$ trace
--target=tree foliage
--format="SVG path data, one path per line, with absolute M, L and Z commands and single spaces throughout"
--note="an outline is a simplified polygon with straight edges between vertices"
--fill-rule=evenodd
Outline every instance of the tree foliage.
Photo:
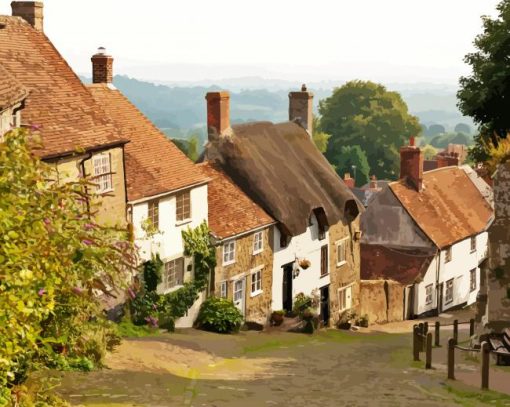
M 0 261 L 0 405 L 8 404 L 11 394 L 23 394 L 19 390 L 32 371 L 42 366 L 58 367 L 76 358 L 87 358 L 92 362 L 100 363 L 104 352 L 101 347 L 107 339 L 107 324 L 102 315 L 99 292 L 107 293 L 124 283 L 135 261 L 135 251 L 126 231 L 100 226 L 90 219 L 85 202 L 93 200 L 86 192 L 87 181 L 83 179 L 73 183 L 58 183 L 53 168 L 37 159 L 31 151 L 37 146 L 37 140 L 29 135 L 27 131 L 17 129 L 6 134 L 0 148 Z M 89 363 L 83 359 L 82 364 Z
M 446 130 L 444 126 L 439 124 L 433 124 L 431 125 L 430 125 L 425 134 L 426 136 L 431 137 L 432 137 L 443 134 L 447 131 Z
M 320 128 L 320 121 L 318 117 L 314 116 L 313 119 L 313 136 L 312 134 L 313 140 L 315 145 L 321 153 L 325 153 L 327 149 L 328 143 L 331 136 L 331 135 L 321 131 Z
M 433 146 L 429 144 L 426 145 L 420 148 L 423 154 L 425 160 L 432 160 L 438 152 L 438 150 Z
M 480 127 L 480 135 L 475 138 L 476 146 L 471 152 L 471 157 L 478 161 L 485 161 L 488 157 L 485 146 L 489 138 L 497 148 L 497 137 L 505 138 L 510 128 L 510 101 L 508 97 L 510 93 L 510 64 L 508 56 L 510 55 L 510 0 L 504 0 L 496 7 L 499 13 L 495 19 L 487 16 L 482 17 L 483 25 L 483 32 L 474 39 L 475 51 L 465 56 L 465 62 L 471 66 L 472 72 L 470 76 L 460 77 L 460 90 L 458 91 L 459 107 L 463 114 L 471 117 Z
M 331 135 L 326 153 L 326 157 L 333 165 L 338 166 L 336 160 L 340 155 L 341 147 L 359 145 L 366 155 L 371 172 L 380 179 L 390 179 L 398 177 L 400 160 L 399 155 L 399 148 L 407 142 L 410 135 L 418 136 L 422 130 L 417 118 L 409 114 L 407 106 L 398 93 L 388 91 L 384 86 L 372 82 L 358 81 L 352 81 L 339 88 L 335 89 L 332 96 L 319 102 L 319 111 L 321 115 L 320 129 Z
M 363 185 L 369 182 L 370 172 L 370 168 L 365 153 L 358 144 L 354 146 L 345 146 L 341 147 L 339 153 L 334 155 L 333 159 L 335 163 L 334 167 L 338 175 L 343 178 L 346 173 L 351 174 L 354 179 L 357 186 Z
M 455 126 L 454 131 L 457 133 L 463 133 L 467 135 L 470 135 L 471 133 L 471 127 L 468 125 L 464 123 L 459 123 Z
M 468 146 L 472 144 L 473 142 L 472 138 L 463 133 L 448 133 L 440 135 L 433 138 L 429 143 L 434 147 L 442 149 L 447 148 L 449 144 L 462 144 Z

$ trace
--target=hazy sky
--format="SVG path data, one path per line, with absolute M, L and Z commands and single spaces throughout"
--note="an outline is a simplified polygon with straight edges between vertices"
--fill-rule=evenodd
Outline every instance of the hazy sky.
M 89 74 L 90 70 L 90 57 L 99 46 L 105 46 L 115 59 L 115 73 L 126 74 L 140 78 L 172 81 L 214 79 L 247 76 L 308 81 L 362 78 L 391 82 L 431 82 L 456 83 L 459 75 L 469 72 L 462 60 L 464 55 L 471 50 L 474 37 L 481 32 L 481 14 L 495 15 L 496 0 L 259 0 L 255 1 L 239 0 L 45 0 L 45 31 L 76 72 Z M 0 14 L 10 14 L 10 0 L 0 0 Z

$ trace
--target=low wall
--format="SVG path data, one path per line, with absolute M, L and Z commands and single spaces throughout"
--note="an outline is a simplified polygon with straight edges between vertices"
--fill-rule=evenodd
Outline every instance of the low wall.
M 403 297 L 404 287 L 400 284 L 394 281 L 388 280 L 361 280 L 360 285 L 360 316 L 368 315 L 369 324 L 377 324 L 398 321 L 403 321 Z

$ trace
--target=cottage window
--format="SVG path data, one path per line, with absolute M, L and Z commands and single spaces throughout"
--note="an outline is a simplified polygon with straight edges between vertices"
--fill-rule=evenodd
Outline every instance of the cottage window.
M 321 277 L 327 275 L 328 273 L 328 247 L 329 246 L 325 245 L 321 247 Z
M 426 291 L 426 295 L 425 300 L 426 305 L 428 305 L 432 304 L 433 298 L 433 284 L 429 284 L 431 285 L 427 285 L 425 291 Z
M 346 263 L 346 258 L 347 238 L 336 242 L 336 250 L 337 262 L 337 266 L 340 266 Z
M 445 251 L 445 263 L 447 263 L 451 261 L 452 259 L 452 248 L 450 245 Z
M 251 277 L 251 296 L 259 295 L 262 291 L 262 269 L 258 269 L 258 270 L 252 272 Z
M 191 210 L 190 191 L 186 191 L 176 195 L 176 218 L 178 222 L 187 220 L 191 218 Z
M 338 293 L 339 311 L 343 311 L 351 308 L 352 306 L 352 286 L 345 286 L 347 287 L 340 288 L 338 289 Z
M 95 182 L 97 184 L 96 193 L 103 193 L 108 192 L 113 190 L 111 164 L 110 154 L 100 154 L 93 157 L 93 175 Z
M 223 265 L 226 265 L 231 264 L 235 262 L 235 248 L 236 250 L 235 240 L 231 240 L 233 241 L 226 242 L 223 246 Z
M 148 202 L 148 218 L 150 221 L 152 226 L 157 230 L 159 227 L 159 201 L 157 200 L 153 200 Z
M 471 292 L 475 291 L 477 287 L 476 274 L 476 268 L 471 270 L 470 271 L 470 292 Z
M 162 281 L 164 289 L 168 289 L 183 284 L 184 274 L 184 256 L 176 259 L 166 262 L 164 266 L 164 272 L 162 277 Z
M 451 279 L 446 282 L 446 284 L 445 303 L 447 304 L 453 301 L 453 295 L 454 283 L 454 279 Z
M 223 298 L 227 298 L 228 286 L 228 281 L 224 281 L 220 283 L 220 297 Z
M 244 284 L 244 279 L 239 279 L 241 280 L 236 280 L 234 283 L 234 287 L 233 300 L 234 302 L 238 302 L 243 300 Z
M 475 252 L 476 250 L 476 236 L 472 236 L 470 240 L 470 246 L 471 252 Z
M 263 251 L 263 232 L 261 231 L 254 234 L 253 243 L 253 253 L 254 255 L 259 253 Z

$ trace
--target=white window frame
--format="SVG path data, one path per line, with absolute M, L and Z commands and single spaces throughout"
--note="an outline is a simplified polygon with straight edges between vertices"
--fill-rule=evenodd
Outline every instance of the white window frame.
M 176 221 L 177 225 L 179 225 L 190 222 L 192 218 L 192 206 L 191 191 L 189 190 L 185 190 L 187 191 L 182 191 L 177 193 L 175 196 L 175 211 Z M 178 219 L 178 201 L 180 198 L 188 196 L 189 206 L 189 217 L 184 218 L 182 219 Z
M 185 258 L 181 256 L 176 258 L 165 261 L 163 267 L 162 284 L 163 290 L 167 291 L 176 287 L 182 286 L 184 282 L 184 278 L 186 270 L 186 264 Z M 182 281 L 177 280 L 176 278 L 176 282 L 173 286 L 169 284 L 168 271 L 169 273 L 168 266 L 170 263 L 174 263 L 175 267 L 177 267 L 177 262 L 182 260 Z
M 478 269 L 474 268 L 470 270 L 470 292 L 476 291 L 477 287 L 477 270 Z
M 253 255 L 260 254 L 263 250 L 263 231 L 259 231 L 254 233 L 253 238 Z
M 449 279 L 451 280 L 446 281 L 445 288 L 445 304 L 449 304 L 449 303 L 453 302 L 454 290 L 454 279 Z M 451 287 L 448 286 L 450 285 Z M 449 294 L 450 291 L 450 296 Z
M 347 243 L 349 238 L 345 236 L 345 238 L 339 240 L 335 242 L 335 249 L 336 263 L 337 267 L 343 265 L 347 263 Z M 340 261 L 339 260 L 338 251 L 340 246 L 342 246 L 344 251 L 344 259 Z
M 250 277 L 250 297 L 254 297 L 263 293 L 262 279 L 263 275 L 262 276 L 263 266 L 260 267 L 256 267 L 258 268 L 251 270 Z M 257 277 L 258 275 L 258 280 L 254 281 L 254 276 Z
M 352 284 L 342 287 L 338 288 L 337 293 L 339 308 L 339 312 L 344 312 L 342 311 L 348 310 L 352 308 L 352 290 L 353 284 Z M 348 290 L 350 293 L 350 304 L 347 304 L 347 294 Z M 343 301 L 342 298 L 342 294 L 343 296 Z
M 425 287 L 425 304 L 428 305 L 432 304 L 433 302 L 433 284 L 430 284 Z
M 96 192 L 101 194 L 113 191 L 113 183 L 111 167 L 111 155 L 108 153 L 100 153 L 102 154 L 97 154 L 92 157 L 93 174 L 93 178 L 95 185 L 97 183 Z
M 229 240 L 223 244 L 223 251 L 222 255 L 223 261 L 223 266 L 229 265 L 235 263 L 236 247 L 236 240 Z
M 239 301 L 244 301 L 243 295 L 242 295 L 245 290 L 242 288 L 244 288 L 244 284 L 243 280 L 239 279 L 237 280 L 235 280 L 233 286 L 233 300 L 234 302 Z M 239 284 L 240 289 L 238 291 L 237 287 Z
M 228 296 L 228 282 L 227 280 L 220 282 L 220 292 L 219 294 L 221 298 L 227 298 Z

